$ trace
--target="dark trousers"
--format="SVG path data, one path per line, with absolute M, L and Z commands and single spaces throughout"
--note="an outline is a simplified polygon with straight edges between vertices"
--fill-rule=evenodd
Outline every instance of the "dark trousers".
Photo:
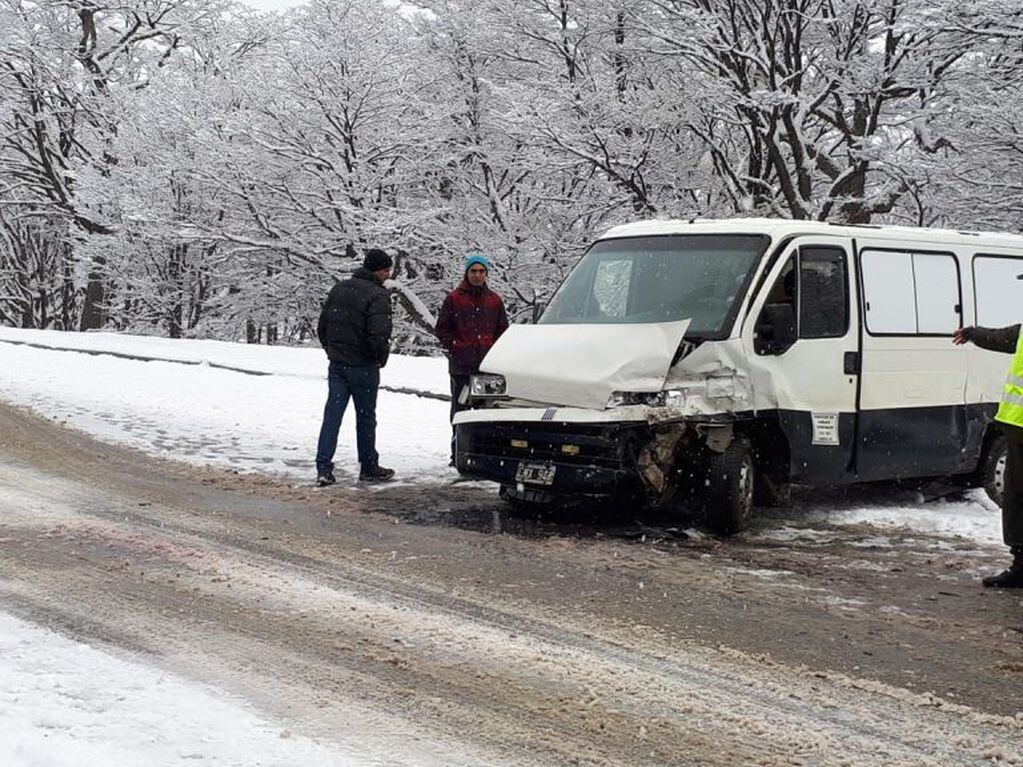
M 458 399 L 464 386 L 469 386 L 470 375 L 458 375 L 450 374 L 450 381 L 451 400 L 450 417 L 449 421 L 453 421 L 455 414 L 459 412 L 468 409 L 466 405 L 459 403 Z M 452 426 L 451 449 L 451 456 L 453 460 L 455 456 L 455 431 L 453 423 Z
M 1010 427 L 1004 429 L 1007 445 L 1007 455 L 1004 494 L 1002 508 L 1003 540 L 1016 553 L 1023 556 L 1023 429 Z
M 334 466 L 333 460 L 342 419 L 350 399 L 354 400 L 355 409 L 358 458 L 363 469 L 374 469 L 378 464 L 378 455 L 375 448 L 376 404 L 380 372 L 378 366 L 347 366 L 337 362 L 331 362 L 328 371 L 328 396 L 325 406 L 316 455 L 316 466 L 319 476 L 332 471 Z

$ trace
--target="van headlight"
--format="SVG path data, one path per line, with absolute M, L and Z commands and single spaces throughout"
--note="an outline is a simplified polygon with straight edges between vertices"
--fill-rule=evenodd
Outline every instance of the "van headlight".
M 650 407 L 677 407 L 682 405 L 684 401 L 684 393 L 680 390 L 664 390 L 656 392 L 630 392 L 616 391 L 611 394 L 605 408 L 614 408 L 633 405 L 642 405 Z
M 493 374 L 477 374 L 470 377 L 470 394 L 474 397 L 497 397 L 504 396 L 506 392 L 506 380 L 504 376 Z

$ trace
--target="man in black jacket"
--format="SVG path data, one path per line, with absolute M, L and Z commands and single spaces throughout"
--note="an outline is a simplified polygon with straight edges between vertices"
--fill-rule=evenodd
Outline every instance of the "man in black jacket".
M 1007 570 L 983 579 L 983 586 L 998 588 L 1023 588 L 1023 424 L 1016 423 L 1018 416 L 1011 407 L 1004 406 L 1019 396 L 1004 396 L 996 420 L 1006 440 L 1007 450 L 1002 509 L 1003 539 L 1013 555 L 1013 562 Z M 956 345 L 971 342 L 982 348 L 1019 356 L 1023 351 L 1023 342 L 1020 338 L 1021 325 L 1015 325 L 1004 328 L 994 329 L 975 327 L 961 328 L 955 332 L 953 341 Z M 1009 378 L 1013 377 L 1013 367 Z
M 392 260 L 383 250 L 370 249 L 366 254 L 362 268 L 356 270 L 350 279 L 335 284 L 322 307 L 317 330 L 319 340 L 329 357 L 328 382 L 329 389 L 316 454 L 317 484 L 322 487 L 334 484 L 333 462 L 341 422 L 350 397 L 355 403 L 357 446 L 361 481 L 387 481 L 394 477 L 394 470 L 380 467 L 375 447 L 376 403 L 380 372 L 388 359 L 392 326 L 390 297 L 383 284 L 391 276 Z

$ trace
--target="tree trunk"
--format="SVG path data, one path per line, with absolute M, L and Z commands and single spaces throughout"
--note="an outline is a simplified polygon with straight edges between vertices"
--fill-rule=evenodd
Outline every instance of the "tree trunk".
M 168 314 L 168 333 L 170 338 L 177 339 L 182 338 L 184 310 L 183 304 L 184 300 L 184 287 L 182 283 L 183 279 L 185 257 L 187 250 L 187 245 L 179 244 L 171 247 L 168 262 L 168 279 L 171 302 Z
M 106 301 L 106 284 L 99 272 L 89 272 L 89 282 L 85 289 L 85 304 L 82 308 L 82 317 L 81 330 L 97 330 L 102 327 L 105 319 L 103 312 L 103 305 Z
M 105 264 L 105 258 L 98 257 L 93 260 L 93 267 L 89 273 L 80 327 L 81 331 L 93 330 L 102 328 L 105 321 L 104 306 L 106 302 L 106 284 L 102 268 Z
M 73 280 L 71 247 L 70 243 L 65 242 L 61 244 L 62 254 L 62 269 L 61 302 L 61 319 L 60 330 L 69 331 L 73 330 L 73 320 L 75 305 L 75 289 Z

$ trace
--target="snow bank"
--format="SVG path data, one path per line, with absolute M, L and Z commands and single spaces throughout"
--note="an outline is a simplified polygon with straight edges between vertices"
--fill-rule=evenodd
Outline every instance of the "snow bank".
M 100 352 L 194 363 L 203 363 L 267 374 L 323 380 L 326 374 L 327 359 L 318 344 L 304 347 L 265 346 L 221 341 L 178 339 L 105 333 L 66 333 L 51 331 L 14 329 L 0 326 L 0 340 L 52 348 Z M 443 395 L 450 393 L 446 359 L 392 355 L 381 373 L 381 384 L 399 387 L 415 388 Z M 0 350 L 0 359 L 6 354 Z
M 261 371 L 268 375 L 247 375 L 207 366 L 144 361 L 0 343 L 0 397 L 110 441 L 161 456 L 255 472 L 277 474 L 295 481 L 311 481 L 314 475 L 313 461 L 326 391 L 326 360 L 321 350 L 101 334 L 84 334 L 0 329 L 0 340 L 132 355 L 148 354 L 185 361 L 207 361 Z M 426 481 L 449 477 L 450 428 L 447 402 L 382 391 L 379 395 L 377 445 L 382 464 L 396 469 L 401 480 Z M 393 385 L 446 391 L 448 386 L 445 360 L 395 356 L 382 373 L 382 380 Z M 350 407 L 343 424 L 336 459 L 340 481 L 353 480 L 359 469 L 355 457 L 354 410 Z

